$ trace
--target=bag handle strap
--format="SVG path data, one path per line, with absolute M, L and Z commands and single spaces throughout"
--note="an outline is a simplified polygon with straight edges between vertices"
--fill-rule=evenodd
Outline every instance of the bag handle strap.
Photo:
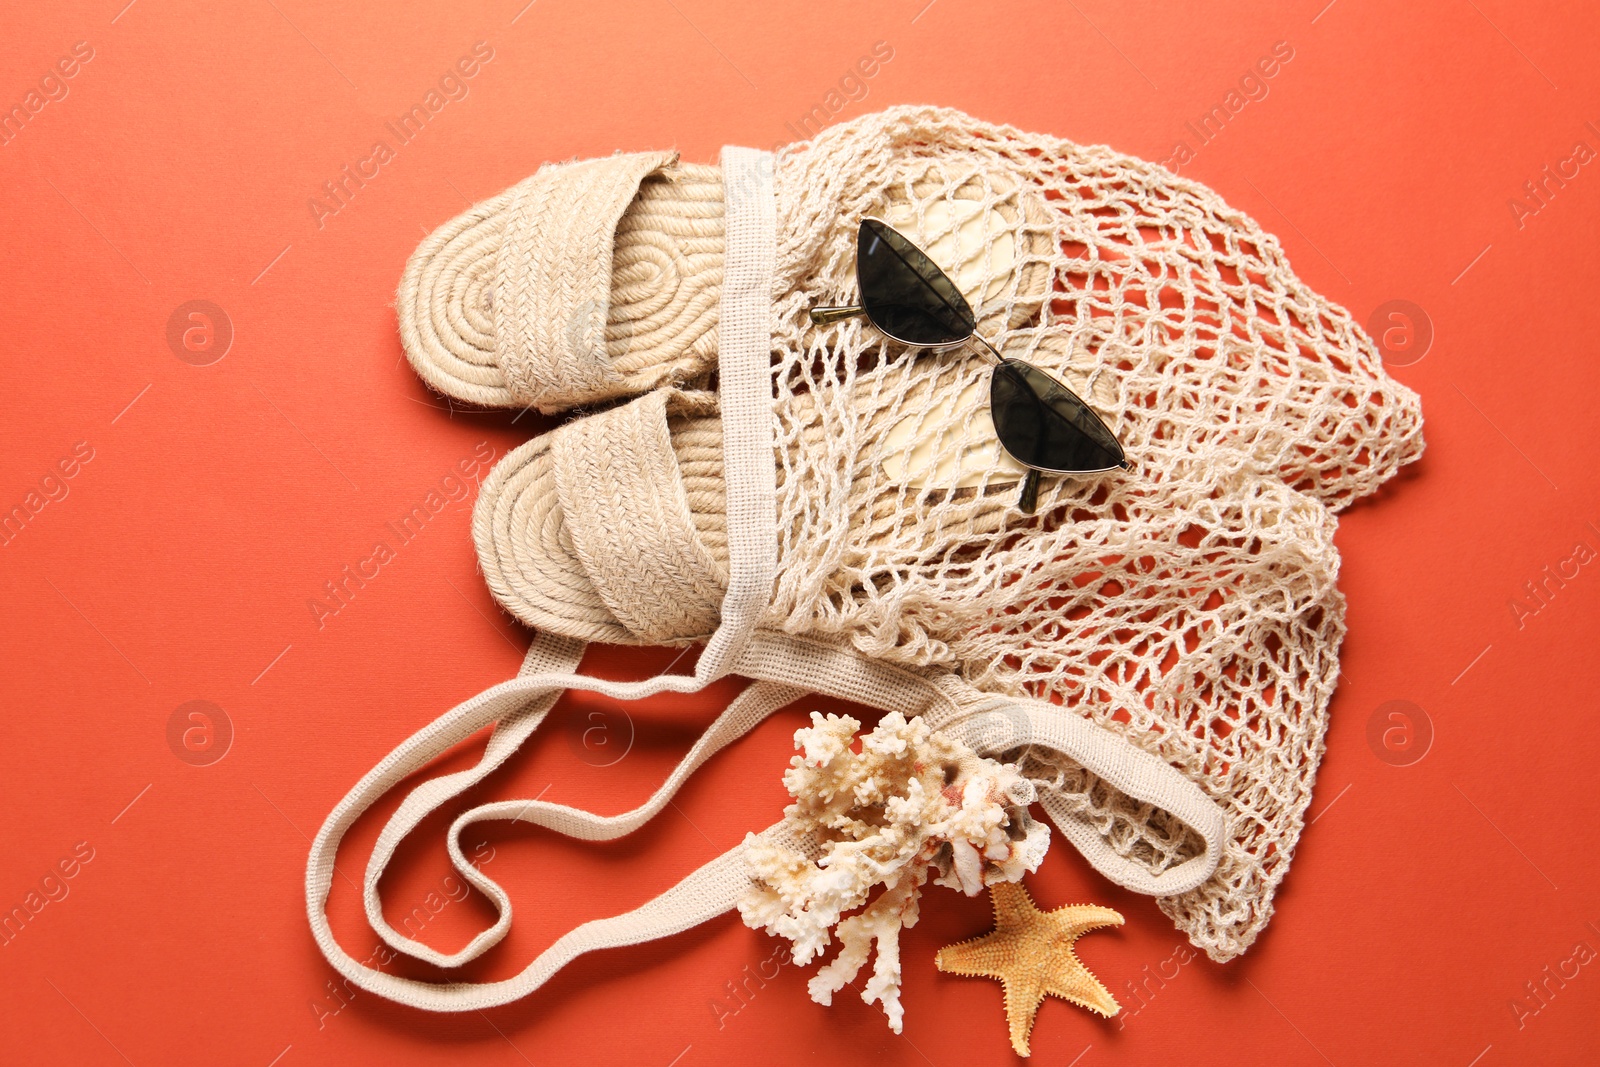
M 1168 897 L 1191 891 L 1212 877 L 1227 839 L 1224 812 L 1194 783 L 1160 757 L 1069 710 L 1044 701 L 988 699 L 953 718 L 929 720 L 931 726 L 965 742 L 981 754 L 994 755 L 1025 745 L 1042 747 L 1070 758 L 1127 796 L 1173 814 L 1199 835 L 1205 847 L 1196 855 L 1157 874 L 1117 853 L 1098 822 L 1056 790 L 1044 789 L 1039 800 L 1052 821 L 1093 867 L 1116 884 L 1145 895 Z
M 697 664 L 697 672 L 716 677 L 729 672 L 751 638 L 771 598 L 778 553 L 776 521 L 776 464 L 774 451 L 771 318 L 777 242 L 773 154 L 753 149 L 726 145 L 721 154 L 724 189 L 725 250 L 718 325 L 718 389 L 722 428 L 729 572 L 718 628 L 711 636 Z
M 640 688 L 569 674 L 583 651 L 583 643 L 540 635 L 524 663 L 530 672 L 469 699 L 403 742 L 360 781 L 332 811 L 312 843 L 306 877 L 307 912 L 314 938 L 331 965 L 357 986 L 404 1004 L 435 1011 L 465 1011 L 509 1002 L 530 993 L 579 953 L 666 937 L 729 910 L 747 886 L 742 843 L 635 910 L 616 917 L 588 922 L 564 935 L 514 978 L 487 984 L 433 983 L 400 978 L 360 963 L 343 950 L 332 933 L 326 909 L 338 846 L 350 826 L 393 786 L 493 721 L 497 727 L 477 766 L 425 782 L 413 790 L 382 832 L 365 880 L 369 919 L 390 943 L 412 955 L 448 966 L 479 956 L 502 937 L 510 921 L 510 903 L 503 890 L 467 862 L 459 847 L 459 832 L 468 821 L 459 818 L 451 833 L 451 859 L 457 870 L 494 900 L 501 913 L 495 925 L 458 953 L 443 955 L 392 930 L 377 907 L 377 883 L 399 840 L 433 810 L 490 773 L 541 723 L 563 689 L 572 688 L 626 697 Z M 660 789 L 642 807 L 615 817 L 541 801 L 512 802 L 518 817 L 587 839 L 601 840 L 627 833 L 661 809 L 691 772 L 710 756 L 776 710 L 801 696 L 800 689 L 759 681 L 746 689 L 709 729 Z M 505 817 L 505 811 L 479 817 Z
M 478 763 L 473 767 L 426 781 L 414 788 L 390 818 L 378 838 L 369 859 L 363 892 L 367 921 L 390 946 L 414 956 L 449 967 L 448 959 L 420 942 L 404 937 L 388 923 L 382 911 L 377 882 L 401 841 L 428 815 L 493 772 L 523 743 L 542 722 L 562 692 L 552 688 L 531 698 L 527 704 L 496 722 Z M 547 672 L 575 672 L 586 644 L 542 631 L 536 635 L 525 656 L 518 678 Z M 471 959 L 489 946 L 476 947 L 485 937 L 480 933 L 464 951 Z
M 542 697 L 497 724 L 476 766 L 424 782 L 412 791 L 382 830 L 367 864 L 363 889 L 368 923 L 388 945 L 415 958 L 444 967 L 455 967 L 476 958 L 499 942 L 510 929 L 513 909 L 507 892 L 470 862 L 459 844 L 463 829 L 478 822 L 496 820 L 528 822 L 586 842 L 612 840 L 634 831 L 661 811 L 693 772 L 709 758 L 778 710 L 805 695 L 802 689 L 758 680 L 745 689 L 700 737 L 659 788 L 640 806 L 617 815 L 602 815 L 568 805 L 538 799 L 502 801 L 481 805 L 459 815 L 448 830 L 447 847 L 454 869 L 495 904 L 496 921 L 455 953 L 443 953 L 400 932 L 388 922 L 382 911 L 379 883 L 400 842 L 427 816 L 498 768 L 539 727 L 559 693 Z M 531 647 L 524 671 L 537 661 Z
M 396 932 L 382 917 L 376 887 L 397 843 L 429 813 L 497 768 L 542 722 L 563 687 L 628 697 L 640 687 L 570 674 L 582 652 L 581 642 L 539 635 L 523 665 L 527 673 L 471 698 L 403 743 L 360 781 L 330 815 L 313 843 L 307 870 L 307 909 L 314 937 L 331 965 L 360 988 L 424 1010 L 463 1011 L 506 1003 L 531 993 L 578 954 L 670 936 L 732 909 L 749 884 L 741 843 L 630 913 L 583 924 L 557 940 L 514 978 L 492 983 L 436 983 L 399 978 L 358 962 L 338 945 L 325 912 L 338 844 L 354 821 L 394 785 L 494 720 L 496 728 L 477 766 L 423 783 L 412 791 L 385 828 L 366 872 L 365 895 L 369 919 L 391 945 L 418 958 L 450 967 L 476 957 L 503 938 L 511 919 L 510 899 L 498 885 L 470 864 L 459 846 L 460 833 L 468 824 L 499 819 L 533 822 L 583 840 L 606 840 L 629 833 L 659 811 L 687 777 L 714 753 L 807 690 L 922 715 L 994 754 L 1024 744 L 1040 744 L 1067 755 L 1138 799 L 1166 806 L 1203 836 L 1206 854 L 1156 877 L 1114 852 L 1090 822 L 1046 794 L 1045 809 L 1090 862 L 1114 881 L 1138 889 L 1141 877 L 1165 895 L 1208 877 L 1221 850 L 1222 813 L 1174 768 L 1116 735 L 1052 704 L 993 700 L 975 710 L 953 697 L 949 685 L 867 660 L 847 650 L 785 635 L 757 632 L 735 664 L 736 672 L 758 679 L 724 711 L 646 803 L 622 815 L 606 816 L 538 799 L 485 804 L 460 815 L 450 829 L 449 850 L 455 869 L 496 903 L 497 922 L 457 953 L 443 954 Z M 814 851 L 812 843 L 789 841 L 791 847 Z M 785 833 L 780 823 L 762 836 Z

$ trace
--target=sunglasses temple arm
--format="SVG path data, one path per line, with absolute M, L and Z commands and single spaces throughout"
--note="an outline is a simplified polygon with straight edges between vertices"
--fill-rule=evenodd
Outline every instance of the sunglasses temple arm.
M 865 307 L 860 305 L 824 307 L 814 307 L 810 309 L 810 320 L 813 325 L 823 326 L 846 319 L 864 315 L 866 311 Z
M 1022 485 L 1021 492 L 1018 502 L 1018 508 L 1025 514 L 1034 514 L 1036 510 L 1038 501 L 1038 494 L 1041 476 L 1039 470 L 1030 468 Z

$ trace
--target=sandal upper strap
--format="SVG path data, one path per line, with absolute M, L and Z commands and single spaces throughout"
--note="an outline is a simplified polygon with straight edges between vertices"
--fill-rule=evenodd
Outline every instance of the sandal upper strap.
M 546 166 L 514 188 L 496 264 L 493 297 L 496 357 L 513 400 L 546 411 L 565 410 L 575 396 L 604 395 L 621 381 L 608 356 L 605 334 L 612 282 L 613 248 L 618 224 L 647 176 L 676 162 L 676 152 L 659 151 L 627 154 Z
M 727 567 L 706 547 L 696 530 L 666 420 L 670 408 L 715 406 L 712 398 L 689 398 L 670 390 L 658 390 L 627 404 L 564 425 L 551 436 L 551 455 L 557 494 L 574 553 L 601 598 L 617 620 L 644 643 L 665 643 L 709 635 L 717 626 L 728 577 Z

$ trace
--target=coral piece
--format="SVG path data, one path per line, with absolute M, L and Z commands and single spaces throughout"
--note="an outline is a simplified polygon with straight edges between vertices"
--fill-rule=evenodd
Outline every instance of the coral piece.
M 1022 884 L 1000 883 L 990 887 L 997 928 L 987 935 L 942 948 L 935 959 L 939 969 L 950 973 L 997 978 L 1002 982 L 1012 1048 L 1022 1057 L 1030 1056 L 1029 1038 L 1039 1005 L 1048 993 L 1106 1016 L 1115 1015 L 1121 1007 L 1100 981 L 1077 958 L 1073 948 L 1077 939 L 1087 932 L 1125 922 L 1122 915 L 1111 909 L 1094 905 L 1071 905 L 1041 913 Z
M 876 944 L 873 974 L 861 993 L 866 1003 L 880 1003 L 894 1032 L 901 1033 L 899 931 L 916 925 L 920 890 L 933 869 L 936 882 L 975 896 L 984 886 L 1014 881 L 1037 868 L 1049 845 L 1049 829 L 1027 815 L 1035 787 L 1012 767 L 977 755 L 967 746 L 897 713 L 886 714 L 875 729 L 862 736 L 859 753 L 851 747 L 861 723 L 851 717 L 812 713 L 812 726 L 795 732 L 797 749 L 783 780 L 795 802 L 785 809 L 784 827 L 795 839 L 816 841 L 821 852 L 816 860 L 792 848 L 749 834 L 745 853 L 755 883 L 738 905 L 745 924 L 792 941 L 792 960 L 804 965 L 821 954 L 836 931 L 842 949 L 808 984 L 812 999 L 824 1005 L 858 973 Z M 866 898 L 880 884 L 885 890 L 869 904 Z

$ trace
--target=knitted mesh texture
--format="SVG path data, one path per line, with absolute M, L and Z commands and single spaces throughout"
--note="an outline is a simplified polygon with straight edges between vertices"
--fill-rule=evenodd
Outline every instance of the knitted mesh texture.
M 1372 491 L 1423 450 L 1419 398 L 1385 375 L 1372 342 L 1346 312 L 1297 279 L 1276 240 L 1206 187 L 1124 154 L 978 122 L 956 112 L 910 107 L 861 118 L 779 154 L 780 240 L 775 343 L 780 565 L 770 623 L 793 632 L 838 634 L 865 655 L 913 664 L 948 664 L 980 690 L 1037 696 L 1089 717 L 1178 766 L 1226 810 L 1232 838 L 1211 881 L 1159 905 L 1214 960 L 1243 953 L 1267 922 L 1310 803 L 1345 626 L 1333 513 Z M 959 454 L 980 446 L 978 413 L 932 400 L 983 392 L 990 365 L 966 351 L 940 355 L 889 344 L 861 320 L 816 329 L 805 314 L 812 302 L 846 303 L 854 294 L 855 219 L 879 209 L 885 193 L 931 171 L 943 175 L 943 196 L 1015 197 L 1013 179 L 1046 217 L 1026 211 L 1011 283 L 980 293 L 979 318 L 1014 324 L 991 341 L 1053 372 L 1091 402 L 1118 435 L 1134 465 L 1128 474 L 1045 479 L 1036 516 L 1015 511 L 1015 475 L 998 470 L 974 486 L 909 485 L 885 472 L 915 466 L 910 450 L 929 440 Z M 1032 769 L 1064 778 L 1123 853 L 1160 871 L 1194 853 L 1192 835 L 1072 767 Z M 914 418 L 918 432 L 893 454 L 883 427 Z M 1032 300 L 1023 275 L 1037 262 L 1050 278 L 1046 299 Z M 940 196 L 907 196 L 922 216 Z

